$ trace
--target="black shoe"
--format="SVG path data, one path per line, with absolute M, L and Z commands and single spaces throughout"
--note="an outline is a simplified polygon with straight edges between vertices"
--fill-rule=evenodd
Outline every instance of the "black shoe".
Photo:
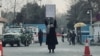
M 71 43 L 68 44 L 71 45 Z
M 42 44 L 39 45 L 42 46 Z
M 49 53 L 51 53 L 51 50 L 49 50 Z
M 53 53 L 55 53 L 53 49 L 52 52 Z

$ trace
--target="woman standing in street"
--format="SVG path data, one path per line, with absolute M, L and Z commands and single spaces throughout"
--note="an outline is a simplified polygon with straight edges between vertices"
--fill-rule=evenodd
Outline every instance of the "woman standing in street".
M 50 54 L 51 52 L 54 53 L 54 48 L 55 50 L 56 46 L 58 43 L 56 35 L 56 30 L 57 24 L 56 19 L 52 18 L 47 18 L 49 19 L 45 19 L 45 24 L 47 28 L 46 43 L 47 46 L 48 44 L 48 49 Z

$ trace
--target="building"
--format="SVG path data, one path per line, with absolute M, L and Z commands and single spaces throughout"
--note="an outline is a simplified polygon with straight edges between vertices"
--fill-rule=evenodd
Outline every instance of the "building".
M 8 21 L 4 18 L 0 17 L 0 36 L 3 34 L 4 30 L 5 23 Z

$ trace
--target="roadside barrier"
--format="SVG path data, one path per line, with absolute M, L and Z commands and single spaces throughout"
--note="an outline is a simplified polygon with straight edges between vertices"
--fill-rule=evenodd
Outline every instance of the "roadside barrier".
M 0 56 L 3 56 L 3 52 L 2 41 L 0 39 Z
M 88 40 L 86 38 L 86 42 L 84 51 L 84 55 L 82 56 L 93 56 L 90 54 L 90 50 Z

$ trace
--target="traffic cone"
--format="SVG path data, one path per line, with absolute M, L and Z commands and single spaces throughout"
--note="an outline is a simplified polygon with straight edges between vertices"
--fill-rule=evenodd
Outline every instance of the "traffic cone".
M 2 41 L 0 39 L 0 56 L 3 56 L 3 52 Z
M 84 52 L 84 56 L 93 56 L 90 54 L 90 50 L 88 40 L 86 40 L 85 48 Z

